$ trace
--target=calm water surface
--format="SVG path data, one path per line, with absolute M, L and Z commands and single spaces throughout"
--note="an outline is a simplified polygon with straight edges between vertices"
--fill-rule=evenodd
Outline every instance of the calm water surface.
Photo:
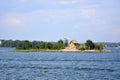
M 17 52 L 9 52 L 13 49 L 7 48 L 0 48 L 0 80 L 120 80 L 120 48 L 112 48 L 114 52 L 112 53 L 75 53 L 57 52 Z

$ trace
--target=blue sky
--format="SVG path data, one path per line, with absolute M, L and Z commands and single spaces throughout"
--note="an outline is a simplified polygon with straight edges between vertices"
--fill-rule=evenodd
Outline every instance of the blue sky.
M 120 0 L 0 0 L 0 39 L 27 40 L 36 40 L 53 41 L 57 41 L 57 40 L 66 38 L 70 40 L 77 40 L 80 42 L 84 42 L 88 39 L 90 39 L 96 42 L 104 42 L 102 41 L 109 42 L 119 42 L 120 40 Z

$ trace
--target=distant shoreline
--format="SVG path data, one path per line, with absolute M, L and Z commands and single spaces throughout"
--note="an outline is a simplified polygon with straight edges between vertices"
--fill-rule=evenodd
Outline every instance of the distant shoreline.
M 13 52 L 88 52 L 92 53 L 93 51 L 93 53 L 100 52 L 113 52 L 110 50 L 64 50 L 66 49 L 59 50 L 55 50 L 43 49 L 31 49 L 29 50 L 13 50 Z

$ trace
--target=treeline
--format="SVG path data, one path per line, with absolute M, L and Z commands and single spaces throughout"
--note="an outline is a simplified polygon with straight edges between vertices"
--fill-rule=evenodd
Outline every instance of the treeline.
M 19 42 L 16 47 L 17 50 L 22 50 L 37 49 L 43 49 L 56 50 L 65 49 L 63 48 L 70 46 L 68 44 L 68 40 L 67 39 L 65 40 L 59 40 L 56 42 L 49 42 L 39 41 L 35 41 L 31 42 L 27 40 Z M 97 44 L 92 42 L 92 40 L 88 40 L 83 44 L 79 44 L 78 42 L 78 45 L 76 47 L 77 49 L 82 50 L 103 50 L 103 45 L 99 43 Z
M 31 42 L 27 40 L 26 40 L 24 41 L 23 41 L 18 44 L 17 43 L 16 49 L 19 50 L 23 50 L 36 49 L 46 49 L 55 50 L 64 49 L 64 47 L 68 46 L 68 41 L 66 40 L 67 41 L 60 40 L 57 42 L 49 42 L 39 41 L 35 41 Z
M 87 40 L 86 43 L 82 44 L 79 44 L 76 48 L 80 50 L 103 50 L 103 45 L 99 43 L 96 43 L 96 44 L 91 41 L 93 40 Z
M 22 41 L 18 40 L 12 41 L 14 40 L 3 40 L 1 45 L 0 46 L 1 47 L 16 47 L 17 50 L 21 50 L 36 49 L 44 49 L 57 50 L 64 49 L 64 48 L 69 46 L 68 43 L 69 42 L 66 38 L 65 40 L 59 40 L 56 42 L 52 42 L 38 41 L 32 41 L 26 40 Z M 77 49 L 82 50 L 102 50 L 104 46 L 103 45 L 103 44 L 98 43 L 94 43 L 90 40 L 88 40 L 83 44 L 79 44 L 78 42 L 78 45 L 76 47 Z
M 43 48 L 48 49 L 46 48 L 51 49 L 59 49 L 60 47 L 63 48 L 63 47 L 68 46 L 68 40 L 67 39 L 65 40 L 60 40 L 57 42 L 50 42 L 40 41 L 36 41 L 22 40 L 24 41 L 18 40 L 2 40 L 2 44 L 1 42 L 0 47 L 16 47 L 18 49 L 24 49 L 25 47 L 25 49 L 29 47 L 29 48 L 38 49 L 45 49 Z
M 19 45 L 19 43 L 23 41 L 17 40 L 13 41 L 15 40 L 2 40 L 0 46 L 1 47 L 16 47 L 18 43 Z

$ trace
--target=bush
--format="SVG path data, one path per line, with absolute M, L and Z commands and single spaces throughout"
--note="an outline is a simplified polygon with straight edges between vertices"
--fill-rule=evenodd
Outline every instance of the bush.
M 86 48 L 86 46 L 82 45 L 80 45 L 76 47 L 78 50 L 85 50 Z
M 98 50 L 103 50 L 103 45 L 101 44 L 95 44 L 95 49 Z

